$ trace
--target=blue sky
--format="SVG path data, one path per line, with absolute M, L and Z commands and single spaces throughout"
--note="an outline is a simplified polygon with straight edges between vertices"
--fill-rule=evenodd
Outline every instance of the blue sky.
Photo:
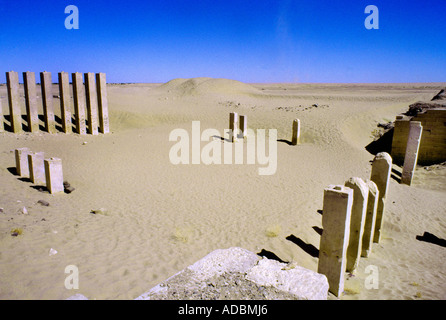
M 0 0 L 0 83 L 5 83 L 5 71 L 18 71 L 20 80 L 22 71 L 52 71 L 55 83 L 59 72 L 106 72 L 108 82 L 165 82 L 175 78 L 208 77 L 233 79 L 245 82 L 330 82 L 349 83 L 382 82 L 446 82 L 446 20 L 445 16 L 446 0 L 405 1 L 391 0 L 306 1 L 300 0 L 258 1 L 244 0 L 171 0 L 137 1 L 68 0 L 40 1 Z M 363 9 L 371 4 L 379 8 L 379 29 L 367 30 L 363 24 L 367 16 Z M 69 5 L 76 5 L 79 11 L 79 29 L 65 29 L 65 7 Z

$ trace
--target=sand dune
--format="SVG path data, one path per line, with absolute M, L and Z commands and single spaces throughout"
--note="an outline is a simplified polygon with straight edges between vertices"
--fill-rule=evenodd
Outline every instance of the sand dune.
M 39 133 L 27 134 L 0 133 L 0 215 L 0 299 L 64 299 L 79 292 L 91 299 L 132 299 L 216 249 L 237 246 L 256 252 L 272 254 L 283 261 L 294 261 L 306 268 L 317 271 L 323 189 L 330 184 L 342 184 L 352 176 L 369 178 L 372 155 L 365 150 L 378 123 L 391 121 L 411 103 L 430 99 L 446 84 L 248 84 L 226 79 L 196 78 L 173 80 L 164 84 L 108 84 L 111 131 L 109 135 L 89 136 Z M 446 299 L 445 247 L 416 239 L 426 231 L 446 240 L 446 186 L 444 165 L 425 169 L 419 166 L 411 188 L 391 180 L 381 244 L 374 244 L 370 257 L 361 259 L 357 271 L 347 278 L 345 299 Z M 254 129 L 278 129 L 277 172 L 270 176 L 259 176 L 258 165 L 172 165 L 168 152 L 174 143 L 169 141 L 169 133 L 178 127 L 191 132 L 191 121 L 200 120 L 201 129 L 214 128 L 223 133 L 228 126 L 229 111 L 248 115 L 248 127 Z M 64 178 L 76 189 L 73 193 L 55 196 L 39 191 L 29 182 L 20 180 L 12 172 L 15 165 L 12 149 L 24 147 L 63 159 Z M 64 287 L 66 265 L 76 265 L 79 270 L 79 290 L 69 290 Z M 365 289 L 367 275 L 366 269 L 371 264 L 379 269 L 379 289 Z M 292 120 L 299 117 L 302 124 L 301 145 L 290 146 Z M 0 95 L 5 113 L 7 108 L 5 86 L 0 86 Z M 24 233 L 15 237 L 10 235 L 13 228 L 21 228 Z M 105 208 L 99 215 L 90 212 L 99 208 Z M 49 201 L 49 206 L 39 205 L 38 200 Z M 24 206 L 28 209 L 27 216 L 19 212 Z M 49 256 L 50 248 L 57 250 L 57 254 Z M 59 107 L 55 99 L 56 116 Z

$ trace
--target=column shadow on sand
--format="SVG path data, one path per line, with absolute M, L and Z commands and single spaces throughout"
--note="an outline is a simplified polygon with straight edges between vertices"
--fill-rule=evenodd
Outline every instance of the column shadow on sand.
M 395 181 L 399 183 L 401 182 L 402 172 L 402 168 L 398 167 L 394 165 L 393 164 L 391 172 L 391 176 Z
M 272 252 L 264 249 L 262 249 L 257 255 L 273 260 L 275 260 L 282 263 L 288 263 L 288 261 L 286 261 L 282 260 L 282 259 Z
M 277 139 L 277 142 L 280 142 L 285 143 L 289 145 L 292 145 L 292 142 L 288 140 L 284 139 Z
M 311 256 L 317 258 L 319 257 L 319 249 L 318 249 L 314 246 L 311 244 L 305 242 L 301 239 L 300 238 L 293 235 L 290 235 L 285 238 L 298 246 L 307 253 Z
M 444 247 L 446 247 L 446 240 L 444 239 L 439 238 L 433 234 L 430 233 L 425 231 L 423 235 L 422 236 L 418 235 L 416 237 L 417 240 L 426 242 L 438 245 Z

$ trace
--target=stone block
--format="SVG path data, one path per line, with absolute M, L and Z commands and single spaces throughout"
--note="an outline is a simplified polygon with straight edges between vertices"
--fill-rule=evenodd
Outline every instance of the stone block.
M 51 194 L 63 193 L 64 191 L 63 178 L 62 161 L 60 158 L 56 158 L 52 157 L 53 158 L 45 159 L 44 162 L 45 166 L 46 186 L 48 190 Z
M 95 78 L 94 73 L 85 73 L 84 76 L 85 87 L 86 97 L 87 116 L 88 128 L 88 133 L 94 135 L 98 135 L 98 109 L 97 90 L 95 82 Z
M 27 115 L 28 131 L 34 133 L 39 131 L 39 123 L 37 101 L 37 96 L 35 76 L 35 72 L 26 71 L 28 72 L 23 72 L 24 85 L 25 99 L 26 109 Z
M 367 258 L 372 250 L 372 246 L 375 226 L 376 215 L 378 204 L 379 191 L 377 185 L 372 181 L 369 180 L 366 182 L 369 188 L 368 199 L 367 204 L 366 217 L 364 227 L 363 239 L 362 243 L 361 256 Z
M 35 184 L 36 185 L 46 185 L 46 179 L 44 161 L 44 152 L 30 152 L 28 155 L 29 174 L 31 182 Z
M 345 186 L 351 188 L 353 191 L 353 200 L 351 214 L 349 243 L 347 251 L 347 261 L 346 270 L 349 272 L 353 272 L 356 268 L 360 259 L 362 247 L 362 243 L 366 213 L 369 190 L 368 185 L 360 178 L 354 177 L 345 182 Z
M 30 153 L 30 149 L 28 148 L 19 148 L 15 150 L 16 169 L 16 173 L 21 177 L 29 178 L 28 154 Z
M 346 257 L 349 240 L 351 215 L 353 200 L 353 189 L 340 185 L 331 185 L 324 190 L 323 210 L 322 221 L 323 231 L 320 242 L 319 252 L 318 273 L 324 274 L 327 277 L 329 285 L 329 291 L 339 298 L 342 294 L 344 289 L 344 274 L 346 270 Z
M 108 104 L 107 96 L 106 79 L 106 73 L 96 73 L 97 98 L 98 102 L 99 127 L 99 132 L 106 134 L 110 132 L 109 127 Z
M 423 128 L 421 122 L 415 121 L 411 121 L 410 124 L 409 136 L 408 139 L 407 144 L 404 161 L 402 173 L 401 182 L 403 184 L 411 185 L 413 177 L 416 167 L 418 158 L 418 154 L 422 133 Z
M 52 84 L 52 80 L 51 73 L 45 71 L 40 73 L 41 85 L 42 98 L 44 115 L 45 130 L 49 133 L 56 133 L 55 120 L 53 101 Z
M 7 88 L 8 97 L 9 101 L 9 109 L 11 128 L 14 133 L 22 133 L 22 125 L 21 110 L 19 96 L 19 86 L 18 73 L 14 71 L 9 71 L 11 72 L 6 72 Z
M 374 182 L 378 188 L 379 191 L 378 202 L 373 240 L 375 243 L 379 243 L 381 235 L 381 230 L 383 221 L 383 217 L 385 210 L 385 205 L 388 188 L 390 181 L 391 172 L 392 166 L 392 158 L 387 152 L 381 152 L 376 155 L 372 163 L 372 167 L 371 176 L 370 180 Z

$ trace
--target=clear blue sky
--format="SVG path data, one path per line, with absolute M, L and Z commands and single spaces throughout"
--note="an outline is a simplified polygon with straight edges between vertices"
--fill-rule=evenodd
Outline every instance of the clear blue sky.
M 0 83 L 5 83 L 5 71 L 18 71 L 20 80 L 22 71 L 51 71 L 55 82 L 59 71 L 74 72 L 107 72 L 107 82 L 165 82 L 175 78 L 206 77 L 225 78 L 251 82 L 446 82 L 446 0 L 405 1 L 393 0 L 351 0 L 345 1 L 291 0 L 238 0 L 152 0 L 140 1 L 64 0 L 44 1 L 0 0 Z M 363 9 L 371 3 L 379 8 L 379 30 L 367 30 L 363 24 L 367 16 Z M 79 30 L 66 30 L 65 25 L 65 7 L 72 4 L 79 8 Z

